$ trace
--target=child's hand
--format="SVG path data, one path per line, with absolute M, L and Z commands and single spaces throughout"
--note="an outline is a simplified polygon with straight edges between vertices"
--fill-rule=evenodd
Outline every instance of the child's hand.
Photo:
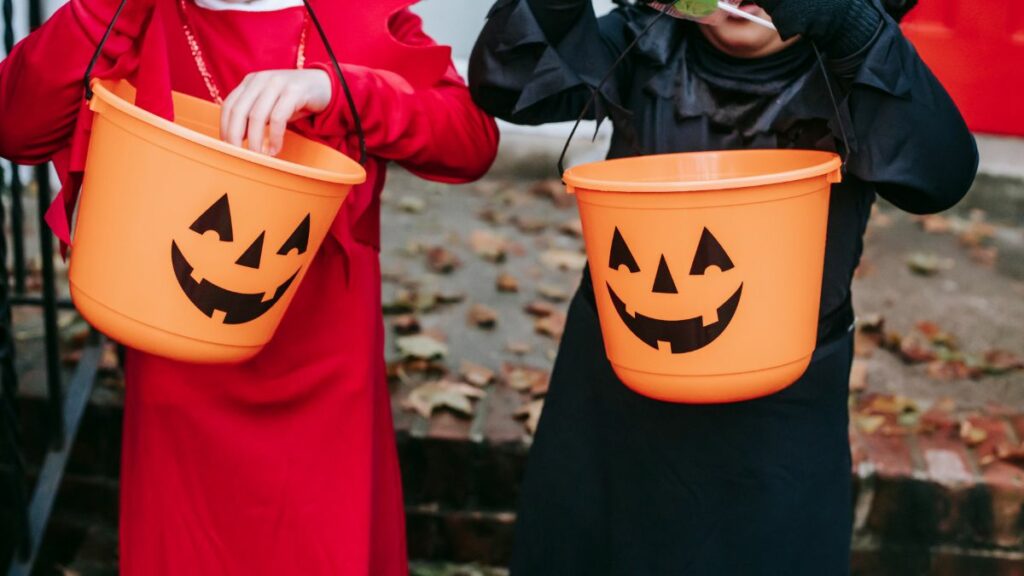
M 332 95 L 332 83 L 327 73 L 318 69 L 301 70 L 278 70 L 250 73 L 226 98 L 222 107 L 220 132 L 223 140 L 237 146 L 242 146 L 244 140 L 248 137 L 248 148 L 253 151 L 274 155 L 280 152 L 287 124 L 294 120 L 324 111 L 330 103 Z

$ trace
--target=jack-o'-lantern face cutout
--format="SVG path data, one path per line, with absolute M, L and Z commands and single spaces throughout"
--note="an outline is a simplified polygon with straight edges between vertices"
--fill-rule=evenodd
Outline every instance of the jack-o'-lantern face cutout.
M 208 317 L 213 318 L 216 313 L 223 313 L 223 324 L 243 324 L 257 319 L 273 307 L 282 297 L 298 276 L 299 269 L 279 283 L 269 279 L 267 283 L 271 288 L 264 292 L 249 292 L 235 291 L 207 280 L 207 272 L 214 277 L 231 275 L 212 271 L 197 271 L 184 254 L 176 241 L 172 240 L 171 251 L 171 262 L 179 285 L 184 293 L 196 308 Z M 223 266 L 238 266 L 253 271 L 259 271 L 266 258 L 294 258 L 305 253 L 308 247 L 310 232 L 310 217 L 308 213 L 272 256 L 264 255 L 265 230 L 250 242 L 238 244 L 247 248 L 230 253 L 241 253 L 233 262 L 225 262 Z M 189 228 L 194 233 L 204 237 L 200 241 L 215 243 L 231 243 L 235 242 L 229 198 L 226 193 L 197 218 Z
M 727 329 L 740 303 L 743 286 L 740 282 L 730 295 L 713 303 L 695 306 L 687 300 L 686 284 L 700 281 L 708 274 L 735 274 L 733 263 L 724 248 L 707 228 L 702 231 L 693 259 L 684 267 L 688 272 L 685 282 L 673 272 L 664 254 L 659 254 L 659 260 L 652 277 L 649 270 L 642 269 L 619 229 L 615 228 L 610 251 L 609 268 L 621 274 L 640 275 L 649 279 L 649 289 L 635 302 L 629 302 L 614 291 L 611 280 L 606 283 L 610 299 L 619 317 L 633 335 L 654 349 L 668 348 L 672 354 L 682 354 L 698 350 L 710 344 Z M 703 309 L 703 314 L 671 318 L 658 318 L 645 315 L 638 310 L 653 294 L 658 298 L 678 298 L 678 310 Z M 630 297 L 637 297 L 635 289 Z

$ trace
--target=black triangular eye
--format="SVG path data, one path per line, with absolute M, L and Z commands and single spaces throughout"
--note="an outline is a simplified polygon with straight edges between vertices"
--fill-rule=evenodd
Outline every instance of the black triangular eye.
M 310 215 L 307 215 L 281 247 L 277 253 L 279 255 L 287 255 L 293 249 L 297 249 L 297 254 L 303 254 L 307 251 L 310 229 Z
M 233 241 L 233 233 L 231 221 L 231 217 L 227 194 L 225 194 L 205 211 L 190 227 L 191 230 L 201 235 L 211 230 L 217 233 L 221 241 L 226 242 Z
M 636 273 L 641 270 L 617 227 L 615 229 L 610 254 L 609 269 L 617 270 L 620 266 L 625 265 L 631 273 Z
M 712 266 L 717 266 L 722 272 L 732 269 L 734 266 L 731 260 L 723 248 L 714 236 L 705 228 L 702 233 L 690 272 L 691 275 L 703 275 L 708 268 Z

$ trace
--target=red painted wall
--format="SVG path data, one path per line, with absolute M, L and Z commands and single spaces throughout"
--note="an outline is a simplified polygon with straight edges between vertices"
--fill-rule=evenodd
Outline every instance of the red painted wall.
M 922 0 L 906 19 L 903 28 L 921 55 L 950 92 L 973 131 L 1024 136 L 1024 0 Z

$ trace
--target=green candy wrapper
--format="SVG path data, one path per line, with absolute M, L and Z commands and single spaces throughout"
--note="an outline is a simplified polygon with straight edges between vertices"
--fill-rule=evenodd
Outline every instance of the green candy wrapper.
M 677 0 L 673 5 L 674 9 L 683 15 L 695 18 L 701 18 L 709 16 L 715 12 L 718 8 L 718 4 L 717 0 Z

